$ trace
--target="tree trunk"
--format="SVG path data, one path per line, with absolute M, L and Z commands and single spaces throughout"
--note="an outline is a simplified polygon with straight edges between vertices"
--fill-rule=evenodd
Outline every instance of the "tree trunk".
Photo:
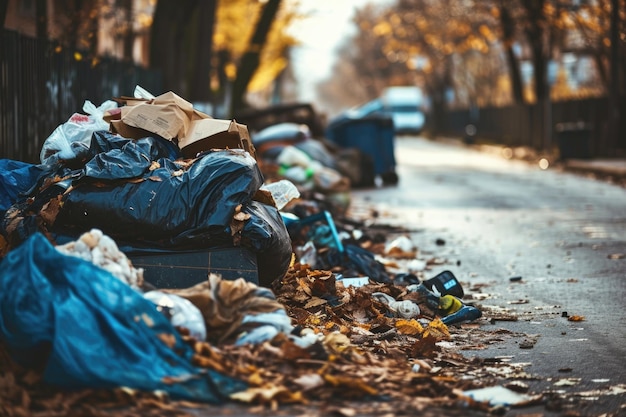
M 210 79 L 212 52 L 212 42 L 215 23 L 215 17 L 217 5 L 217 0 L 205 0 L 200 3 L 197 16 L 196 29 L 196 42 L 197 46 L 195 54 L 195 65 L 192 66 L 192 72 L 189 93 L 189 99 L 193 101 L 210 102 L 211 98 Z
M 118 6 L 122 9 L 124 20 L 123 45 L 123 59 L 129 61 L 133 61 L 133 50 L 135 35 L 134 37 L 133 20 L 133 4 L 132 0 L 119 0 Z
M 183 52 L 185 48 L 185 36 L 189 18 L 198 5 L 198 0 L 187 0 L 183 2 L 176 0 L 158 0 L 155 10 L 151 29 L 150 50 L 150 68 L 161 70 L 163 78 L 163 86 L 166 91 L 170 90 L 184 95 L 184 80 L 186 64 Z
M 42 39 L 46 39 L 48 35 L 48 19 L 47 0 L 36 0 L 36 37 Z
M 503 33 L 503 39 L 505 47 L 507 60 L 509 68 L 509 72 L 512 88 L 513 99 L 516 104 L 524 104 L 523 88 L 522 83 L 518 60 L 513 50 L 514 30 L 514 22 L 507 8 L 506 8 L 502 2 L 500 9 L 500 16 Z
M 609 146 L 615 149 L 620 141 L 618 138 L 621 105 L 620 104 L 620 91 L 622 91 L 622 83 L 620 79 L 619 40 L 619 0 L 611 0 L 611 11 L 610 38 L 611 42 L 610 53 L 610 78 L 609 101 Z M 626 141 L 622 137 L 620 146 L 626 144 Z M 621 77 L 624 76 L 622 71 Z
M 73 3 L 73 7 L 69 9 L 69 13 L 70 21 L 67 28 L 67 35 L 66 42 L 70 47 L 75 49 L 79 49 L 79 44 L 78 40 L 79 34 L 79 29 L 81 18 L 83 4 L 82 0 L 77 0 Z
M 2 24 L 2 28 L 4 28 L 8 6 L 9 0 L 0 0 L 0 21 Z
M 544 43 L 545 27 L 546 24 L 543 9 L 545 0 L 523 0 L 522 3 L 526 11 L 528 21 L 525 31 L 531 50 L 534 72 L 534 89 L 536 102 L 540 103 L 545 99 L 549 97 L 549 89 L 547 77 L 547 69 L 548 57 Z
M 244 97 L 249 84 L 260 63 L 260 54 L 265 43 L 272 24 L 277 14 L 281 0 L 268 0 L 264 6 L 247 50 L 242 57 L 238 68 L 236 80 L 234 81 L 230 113 L 232 116 L 238 111 L 243 109 L 245 105 L 245 101 Z

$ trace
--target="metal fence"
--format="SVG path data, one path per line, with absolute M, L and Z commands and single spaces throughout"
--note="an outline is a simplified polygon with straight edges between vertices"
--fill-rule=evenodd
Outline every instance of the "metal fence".
M 617 134 L 611 138 L 609 134 L 608 117 L 610 113 L 608 97 L 576 100 L 555 102 L 544 105 L 514 105 L 505 107 L 456 110 L 447 112 L 440 126 L 435 127 L 442 134 L 459 137 L 466 137 L 465 129 L 470 123 L 476 127 L 476 138 L 509 146 L 526 146 L 538 150 L 549 150 L 568 145 L 559 142 L 559 127 L 569 124 L 581 126 L 588 138 L 589 146 L 589 157 L 626 157 L 626 118 L 622 117 L 617 128 Z M 626 98 L 622 97 L 620 103 L 622 115 L 626 115 Z
M 145 69 L 128 62 L 122 62 L 106 58 L 96 61 L 80 59 L 73 51 L 62 48 L 52 42 L 25 37 L 13 31 L 5 30 L 1 33 L 0 66 L 0 158 L 4 158 L 33 163 L 39 163 L 39 154 L 44 141 L 58 125 L 64 122 L 75 112 L 81 112 L 85 100 L 89 100 L 97 106 L 109 99 L 123 95 L 132 95 L 135 85 L 140 85 L 148 90 L 160 93 L 162 88 L 162 80 L 159 72 Z

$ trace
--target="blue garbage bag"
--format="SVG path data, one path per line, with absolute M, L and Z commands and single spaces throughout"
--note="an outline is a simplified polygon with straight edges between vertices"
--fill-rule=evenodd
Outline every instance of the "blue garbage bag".
M 33 187 L 39 177 L 48 172 L 47 167 L 38 165 L 31 164 L 24 162 L 6 159 L 0 159 L 0 215 L 7 210 L 25 193 Z
M 177 398 L 216 403 L 223 402 L 229 394 L 246 389 L 246 384 L 234 378 L 192 366 L 190 359 L 193 353 L 167 319 L 157 311 L 155 305 L 129 286 L 90 262 L 58 252 L 41 233 L 36 233 L 5 257 L 0 265 L 0 337 L 17 361 L 27 367 L 42 361 L 44 382 L 67 388 L 112 388 L 123 386 L 149 391 L 162 390 Z

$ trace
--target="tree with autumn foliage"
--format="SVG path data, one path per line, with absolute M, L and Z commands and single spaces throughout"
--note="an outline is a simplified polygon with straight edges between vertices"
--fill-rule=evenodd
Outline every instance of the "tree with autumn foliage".
M 151 67 L 163 69 L 165 78 L 165 88 L 177 91 L 181 94 L 194 100 L 226 103 L 230 100 L 230 105 L 226 111 L 231 114 L 246 106 L 245 98 L 247 91 L 256 91 L 268 88 L 286 66 L 289 47 L 296 42 L 285 30 L 297 16 L 290 4 L 284 4 L 279 0 L 268 0 L 264 2 L 256 0 L 202 1 L 189 1 L 182 4 L 174 0 L 158 0 L 151 32 Z M 189 77 L 190 73 L 196 73 L 195 77 Z
M 432 101 L 432 121 L 445 112 L 447 107 L 502 106 L 514 103 L 546 105 L 554 94 L 561 98 L 569 97 L 571 88 L 560 73 L 555 85 L 550 85 L 548 78 L 548 65 L 551 61 L 558 62 L 563 53 L 571 52 L 579 56 L 593 56 L 601 82 L 596 81 L 595 87 L 585 85 L 585 94 L 605 94 L 614 90 L 624 92 L 623 78 L 626 73 L 626 40 L 624 0 L 572 1 L 540 0 L 397 0 L 379 13 L 370 13 L 371 6 L 364 6 L 356 16 L 357 34 L 343 47 L 341 58 L 335 66 L 335 75 L 344 78 L 330 81 L 319 87 L 324 97 L 344 95 L 358 98 L 363 102 L 379 95 L 381 86 L 411 84 L 423 87 Z M 531 64 L 532 78 L 528 81 L 523 79 L 521 68 L 523 61 Z

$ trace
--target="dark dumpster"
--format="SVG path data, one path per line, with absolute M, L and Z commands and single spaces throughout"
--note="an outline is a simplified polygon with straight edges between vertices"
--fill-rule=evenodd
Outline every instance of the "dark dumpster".
M 592 157 L 591 142 L 592 127 L 589 123 L 581 122 L 568 122 L 564 123 L 559 123 L 555 126 L 556 136 L 559 152 L 560 160 L 575 159 L 589 159 Z

